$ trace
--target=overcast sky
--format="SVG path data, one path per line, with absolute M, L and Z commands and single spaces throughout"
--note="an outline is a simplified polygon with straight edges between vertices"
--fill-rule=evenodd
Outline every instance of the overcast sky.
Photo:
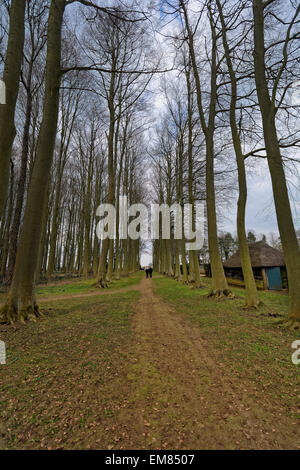
M 246 217 L 246 224 L 247 230 L 251 230 L 256 232 L 258 237 L 264 233 L 267 237 L 272 233 L 278 234 L 278 230 L 272 192 L 271 184 L 267 162 L 257 158 L 255 162 L 250 162 L 250 167 L 247 172 L 248 190 L 248 197 Z M 178 20 L 174 19 L 169 15 L 164 15 L 162 10 L 163 0 L 155 0 L 156 8 L 156 13 L 152 16 L 153 38 L 156 43 L 157 54 L 163 57 L 162 66 L 169 68 L 173 66 L 174 50 L 166 36 L 174 34 L 179 25 Z M 164 112 L 166 107 L 164 96 L 161 90 L 162 75 L 155 75 L 150 85 L 149 92 L 151 103 L 150 108 L 154 122 L 157 124 Z M 236 195 L 231 198 L 231 204 L 221 211 L 223 215 L 219 223 L 219 231 L 228 231 L 236 235 L 236 202 L 237 193 L 232 193 Z M 300 209 L 299 196 L 299 179 L 295 170 L 294 174 L 289 173 L 288 177 L 291 182 L 290 186 L 292 198 L 292 206 L 296 229 L 300 228 L 300 220 L 296 208 Z M 197 17 L 200 4 L 198 0 L 190 0 L 189 7 L 191 16 Z M 170 82 L 176 79 L 178 73 L 176 70 L 164 74 L 164 79 Z M 146 6 L 150 6 L 148 2 L 141 0 L 135 3 L 136 9 L 138 4 Z M 72 15 L 74 19 L 80 9 L 72 7 Z M 77 24 L 81 20 L 80 14 L 76 19 Z M 152 138 L 154 129 L 152 129 L 149 140 Z M 105 5 L 113 4 L 109 0 Z
M 251 170 L 247 172 L 248 186 L 248 197 L 246 217 L 246 224 L 247 230 L 255 231 L 259 238 L 264 233 L 268 238 L 271 233 L 278 234 L 278 229 L 275 212 L 271 184 L 267 162 L 260 159 L 255 162 L 255 173 L 251 162 Z M 170 21 L 171 17 L 164 17 L 160 8 L 161 4 L 161 0 L 157 0 L 157 11 L 153 18 L 153 30 L 154 28 L 153 38 L 156 42 L 158 54 L 164 56 L 163 65 L 167 67 L 171 67 L 173 63 L 173 55 L 174 51 L 169 42 L 165 37 L 168 33 L 173 34 L 178 26 L 177 20 Z M 156 75 L 153 79 L 150 86 L 151 111 L 154 121 L 157 123 L 162 115 L 166 106 L 163 94 L 161 90 L 162 75 Z M 300 205 L 299 192 L 300 188 L 299 183 L 299 178 L 295 170 L 294 174 L 289 173 L 288 177 L 290 184 L 292 207 L 296 229 L 300 229 L 300 219 L 299 215 Z M 231 204 L 223 212 L 223 216 L 219 223 L 219 231 L 228 231 L 236 235 L 236 196 L 232 196 Z M 68 8 L 68 18 L 67 23 L 70 27 L 74 23 L 78 25 L 83 24 L 78 6 Z M 147 253 L 151 248 L 148 247 L 143 255 L 142 263 L 149 263 L 151 259 Z M 177 71 L 168 72 L 166 79 L 170 81 L 176 79 Z M 190 0 L 190 7 L 195 11 L 199 5 L 198 0 Z M 106 1 L 106 5 L 110 3 Z
M 260 237 L 263 233 L 269 238 L 270 234 L 274 233 L 278 236 L 278 229 L 273 198 L 271 181 L 268 168 L 267 161 L 259 159 L 253 159 L 250 163 L 250 167 L 247 172 L 248 192 L 248 197 L 246 217 L 246 224 L 247 230 L 253 230 Z M 173 51 L 164 35 L 173 34 L 178 25 L 177 20 L 171 21 L 169 16 L 163 20 L 161 11 L 159 15 L 160 23 L 156 37 L 159 49 L 164 51 L 164 58 L 167 66 L 171 66 L 173 61 Z M 299 192 L 300 194 L 299 176 L 295 168 L 290 170 L 287 174 L 291 198 L 291 202 L 296 229 L 300 229 L 300 218 L 299 216 L 300 204 Z M 236 197 L 232 197 L 230 206 L 226 208 L 226 214 L 224 218 L 224 210 L 222 219 L 219 224 L 219 230 L 226 231 L 236 234 Z M 158 76 L 153 81 L 151 86 L 153 91 L 153 103 L 152 112 L 158 117 L 162 115 L 165 105 L 164 99 L 162 95 L 159 91 L 159 81 L 162 78 Z M 189 0 L 190 9 L 196 17 L 199 7 L 199 0 Z M 174 80 L 177 72 L 170 72 L 167 80 Z M 167 18 L 167 25 L 164 27 L 164 22 L 166 23 Z

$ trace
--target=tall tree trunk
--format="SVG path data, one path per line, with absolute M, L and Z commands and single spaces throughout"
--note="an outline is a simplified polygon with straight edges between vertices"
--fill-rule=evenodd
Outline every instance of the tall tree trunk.
M 61 166 L 59 163 L 58 172 L 58 177 L 56 183 L 55 201 L 53 210 L 51 227 L 50 238 L 49 257 L 47 270 L 46 275 L 46 279 L 50 279 L 55 269 L 56 253 L 57 241 L 59 220 L 59 216 L 61 197 L 61 182 L 62 176 L 60 166 Z
M 284 169 L 279 144 L 275 121 L 276 117 L 276 102 L 270 98 L 266 74 L 265 53 L 264 28 L 264 2 L 261 0 L 253 0 L 254 30 L 254 55 L 255 77 L 258 99 L 261 112 L 268 165 L 271 177 L 275 206 L 280 236 L 286 264 L 288 278 L 290 299 L 288 319 L 288 325 L 293 328 L 300 327 L 300 252 L 292 215 Z
M 165 240 L 164 239 L 165 245 L 165 260 L 166 266 L 165 264 L 166 274 L 169 276 L 173 277 L 174 273 L 172 263 L 171 248 L 172 244 L 171 243 L 171 238 L 172 232 L 170 229 L 170 238 Z M 169 208 L 170 206 L 171 208 L 172 200 L 172 176 L 173 178 L 172 171 L 172 166 L 171 155 L 167 155 L 167 182 L 166 187 L 167 185 L 166 191 L 167 189 L 166 202 Z
M 122 276 L 128 276 L 128 247 L 129 241 L 127 238 L 126 240 L 122 240 L 122 244 L 123 260 L 123 264 L 121 272 Z
M 116 245 L 115 268 L 116 272 L 115 275 L 116 279 L 120 279 L 120 264 L 119 259 L 120 255 L 119 224 L 120 223 L 119 216 L 119 207 L 120 209 L 119 201 L 121 184 L 121 180 L 123 169 L 123 162 L 126 148 L 127 130 L 129 122 L 129 118 L 130 117 L 126 116 L 125 126 L 123 134 L 122 145 L 120 154 L 119 171 L 117 180 L 116 203 L 116 242 L 115 240 Z
M 183 186 L 183 152 L 179 152 L 179 173 L 178 177 L 179 181 L 178 188 L 178 199 L 181 206 L 182 217 L 181 224 L 184 229 L 184 207 Z M 180 243 L 181 262 L 182 270 L 182 274 L 181 279 L 183 283 L 188 284 L 188 275 L 186 259 L 186 255 L 185 238 L 184 231 L 183 229 L 182 236 Z
M 0 278 L 4 278 L 5 277 L 7 261 L 9 249 L 10 237 L 10 232 L 11 220 L 13 209 L 14 197 L 13 199 L 14 189 L 14 166 L 12 160 L 11 163 L 10 182 L 9 201 L 7 213 L 7 224 L 6 233 L 2 250 L 1 263 L 0 274 Z
M 19 320 L 23 322 L 30 319 L 35 319 L 40 316 L 39 310 L 36 302 L 34 289 L 36 268 L 38 256 L 38 248 L 41 236 L 43 212 L 48 188 L 56 136 L 59 104 L 59 91 L 61 76 L 61 33 L 63 17 L 66 4 L 66 0 L 52 0 L 49 15 L 47 57 L 45 89 L 43 116 L 37 147 L 37 152 L 32 174 L 17 254 L 16 263 L 12 283 L 5 306 L 1 310 L 1 320 L 12 322 Z
M 97 235 L 95 235 L 94 238 L 93 256 L 93 258 L 92 271 L 94 275 L 97 275 L 98 268 L 99 252 L 99 241 L 97 237 Z
M 107 257 L 109 246 L 109 239 L 107 238 L 103 240 L 102 239 L 101 250 L 100 259 L 98 269 L 97 277 L 97 281 L 96 283 L 98 287 L 105 288 L 107 287 L 106 274 L 107 268 L 106 270 L 107 261 Z
M 83 250 L 84 236 L 84 224 L 80 223 L 79 226 L 76 236 L 77 240 L 77 245 L 76 264 L 75 262 L 76 269 L 79 275 L 81 275 L 82 271 Z M 82 221 L 84 218 L 84 199 L 83 194 L 81 194 L 80 207 L 80 220 Z
M 212 34 L 212 45 L 210 67 L 210 99 L 208 121 L 207 124 L 202 101 L 202 94 L 200 78 L 196 58 L 194 43 L 194 38 L 189 23 L 187 9 L 184 0 L 179 0 L 184 16 L 187 32 L 191 63 L 195 80 L 197 101 L 198 108 L 201 125 L 205 136 L 206 146 L 206 196 L 208 235 L 210 258 L 212 277 L 212 289 L 209 295 L 222 296 L 223 294 L 227 295 L 231 294 L 228 285 L 225 275 L 220 254 L 217 231 L 217 224 L 215 194 L 214 167 L 214 136 L 217 98 L 217 51 L 216 34 L 212 20 L 210 19 Z
M 84 214 L 85 232 L 84 249 L 83 276 L 87 277 L 91 269 L 91 237 L 90 233 L 91 229 L 91 189 L 93 172 L 93 168 L 94 150 L 96 134 L 93 125 L 91 131 L 90 153 L 89 158 L 87 180 L 86 189 L 86 193 L 84 197 L 84 203 L 85 207 Z
M 226 26 L 220 0 L 216 0 L 219 11 L 222 28 L 223 45 L 224 47 L 227 65 L 231 82 L 230 124 L 238 171 L 239 197 L 237 207 L 237 231 L 239 243 L 241 261 L 246 293 L 245 300 L 245 306 L 256 308 L 259 304 L 258 295 L 252 267 L 245 225 L 245 217 L 247 198 L 247 184 L 246 177 L 245 162 L 240 139 L 236 117 L 237 93 L 237 81 L 231 58 L 229 46 L 227 41 Z
M 30 64 L 30 69 L 27 84 L 27 93 L 26 114 L 23 132 L 22 150 L 21 159 L 21 166 L 17 190 L 16 203 L 10 236 L 9 261 L 6 278 L 9 283 L 11 282 L 14 268 L 17 249 L 18 238 L 21 220 L 25 191 L 27 172 L 28 159 L 29 139 L 32 104 L 31 82 L 32 72 L 32 64 Z
M 194 232 L 196 228 L 195 221 L 195 215 L 194 211 L 195 207 L 195 203 L 193 191 L 193 180 L 194 182 L 193 173 L 193 124 L 192 120 L 193 116 L 192 101 L 192 95 L 190 74 L 190 70 L 186 68 L 186 77 L 188 96 L 188 189 L 189 203 L 192 207 L 192 229 Z M 189 253 L 190 261 L 190 266 L 192 263 L 193 272 L 194 288 L 201 288 L 201 283 L 199 263 L 198 261 L 197 250 L 191 250 Z
M 9 184 L 9 169 L 12 147 L 16 133 L 14 120 L 16 103 L 18 95 L 24 40 L 25 6 L 27 1 L 23 0 L 12 0 L 10 8 L 10 22 L 5 64 L 4 69 L 3 78 L 6 88 L 6 104 L 0 104 L 0 221 L 2 218 L 6 202 L 7 192 Z
M 221 296 L 223 294 L 228 295 L 229 291 L 227 281 L 225 276 L 220 254 L 217 232 L 216 207 L 215 198 L 214 169 L 214 147 L 212 138 L 208 136 L 206 144 L 207 148 L 206 161 L 206 194 L 207 212 L 208 232 L 208 236 L 210 259 L 212 275 L 212 290 L 210 294 L 211 295 Z
M 116 74 L 112 72 L 111 78 L 108 103 L 109 109 L 110 119 L 108 141 L 108 203 L 114 206 L 115 198 L 115 194 L 114 151 L 115 125 L 115 102 L 114 104 L 115 88 Z M 102 245 L 103 257 L 101 251 L 102 263 L 100 259 L 97 281 L 100 287 L 107 287 L 107 284 L 111 279 L 113 268 L 114 244 L 114 239 L 108 240 L 104 240 Z M 107 251 L 109 254 L 109 261 L 108 270 L 106 270 L 106 263 Z M 112 63 L 113 70 L 116 64 L 114 59 Z M 105 259 L 105 265 L 104 262 L 104 257 Z
M 100 168 L 96 166 L 96 180 L 95 199 L 95 212 L 99 205 L 101 200 L 102 196 L 101 184 L 96 183 L 100 181 L 101 183 L 104 169 L 104 164 L 103 159 L 100 166 Z M 98 237 L 96 231 L 95 227 L 94 229 L 94 238 L 93 257 L 93 261 L 92 270 L 95 277 L 97 276 L 98 269 L 99 263 L 99 251 L 100 245 Z M 96 165 L 97 165 L 97 159 L 96 161 Z
M 176 239 L 174 239 L 175 257 L 174 279 L 178 281 L 181 277 L 180 266 L 180 240 Z M 176 203 L 180 205 L 180 187 L 179 166 L 179 146 L 178 144 L 176 155 L 176 164 L 175 168 L 176 182 Z M 175 226 L 175 218 L 174 220 L 174 228 Z
M 49 190 L 45 201 L 45 207 L 43 213 L 42 225 L 41 236 L 38 251 L 38 257 L 35 277 L 36 281 L 38 281 L 42 278 L 44 274 L 43 272 L 43 268 L 45 252 L 45 247 L 47 236 L 47 225 L 49 214 L 49 207 L 48 209 L 49 201 Z

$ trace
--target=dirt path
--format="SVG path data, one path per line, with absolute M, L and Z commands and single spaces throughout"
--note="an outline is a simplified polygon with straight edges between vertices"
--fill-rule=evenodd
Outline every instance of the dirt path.
M 143 279 L 139 287 L 141 294 L 134 316 L 132 346 L 128 354 L 128 368 L 118 380 L 123 392 L 120 398 L 120 390 L 116 390 L 116 384 L 112 384 L 112 393 L 119 409 L 116 419 L 107 431 L 113 435 L 116 449 L 158 449 L 162 448 L 175 449 L 277 449 L 300 448 L 298 429 L 295 420 L 287 417 L 282 404 L 273 401 L 266 390 L 252 382 L 246 383 L 231 377 L 222 364 L 222 357 L 217 356 L 213 346 L 203 340 L 200 329 L 175 312 L 154 294 L 151 280 Z

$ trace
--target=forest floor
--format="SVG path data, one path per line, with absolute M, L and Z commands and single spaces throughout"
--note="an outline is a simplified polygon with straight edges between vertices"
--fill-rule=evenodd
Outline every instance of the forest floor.
M 204 278 L 205 288 L 196 290 L 168 278 L 155 276 L 153 280 L 142 278 L 142 272 L 113 283 L 109 290 L 94 290 L 92 280 L 57 284 L 38 288 L 38 296 L 45 317 L 36 324 L 10 326 L 0 325 L 0 338 L 7 345 L 7 366 L 0 366 L 0 449 L 281 449 L 300 448 L 299 431 L 300 365 L 294 365 L 291 360 L 293 340 L 300 339 L 299 332 L 285 331 L 278 322 L 287 312 L 288 297 L 268 292 L 259 293 L 264 305 L 256 311 L 243 309 L 244 289 L 233 289 L 237 297 L 233 300 L 217 301 L 206 297 L 210 281 Z

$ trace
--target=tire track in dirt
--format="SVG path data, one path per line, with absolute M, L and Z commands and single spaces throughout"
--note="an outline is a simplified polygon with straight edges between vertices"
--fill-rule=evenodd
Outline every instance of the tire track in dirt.
M 152 283 L 151 279 L 143 279 L 138 288 L 141 294 L 140 299 L 136 306 L 133 321 L 132 347 L 128 354 L 128 367 L 119 383 L 123 388 L 123 400 L 116 395 L 115 399 L 119 400 L 117 417 L 111 429 L 115 436 L 113 448 L 136 449 L 278 449 L 299 448 L 296 423 L 285 415 L 282 405 L 272 400 L 263 389 L 252 382 L 247 383 L 239 381 L 222 367 L 219 357 L 213 346 L 207 343 L 201 336 L 201 329 L 182 317 L 153 293 Z

